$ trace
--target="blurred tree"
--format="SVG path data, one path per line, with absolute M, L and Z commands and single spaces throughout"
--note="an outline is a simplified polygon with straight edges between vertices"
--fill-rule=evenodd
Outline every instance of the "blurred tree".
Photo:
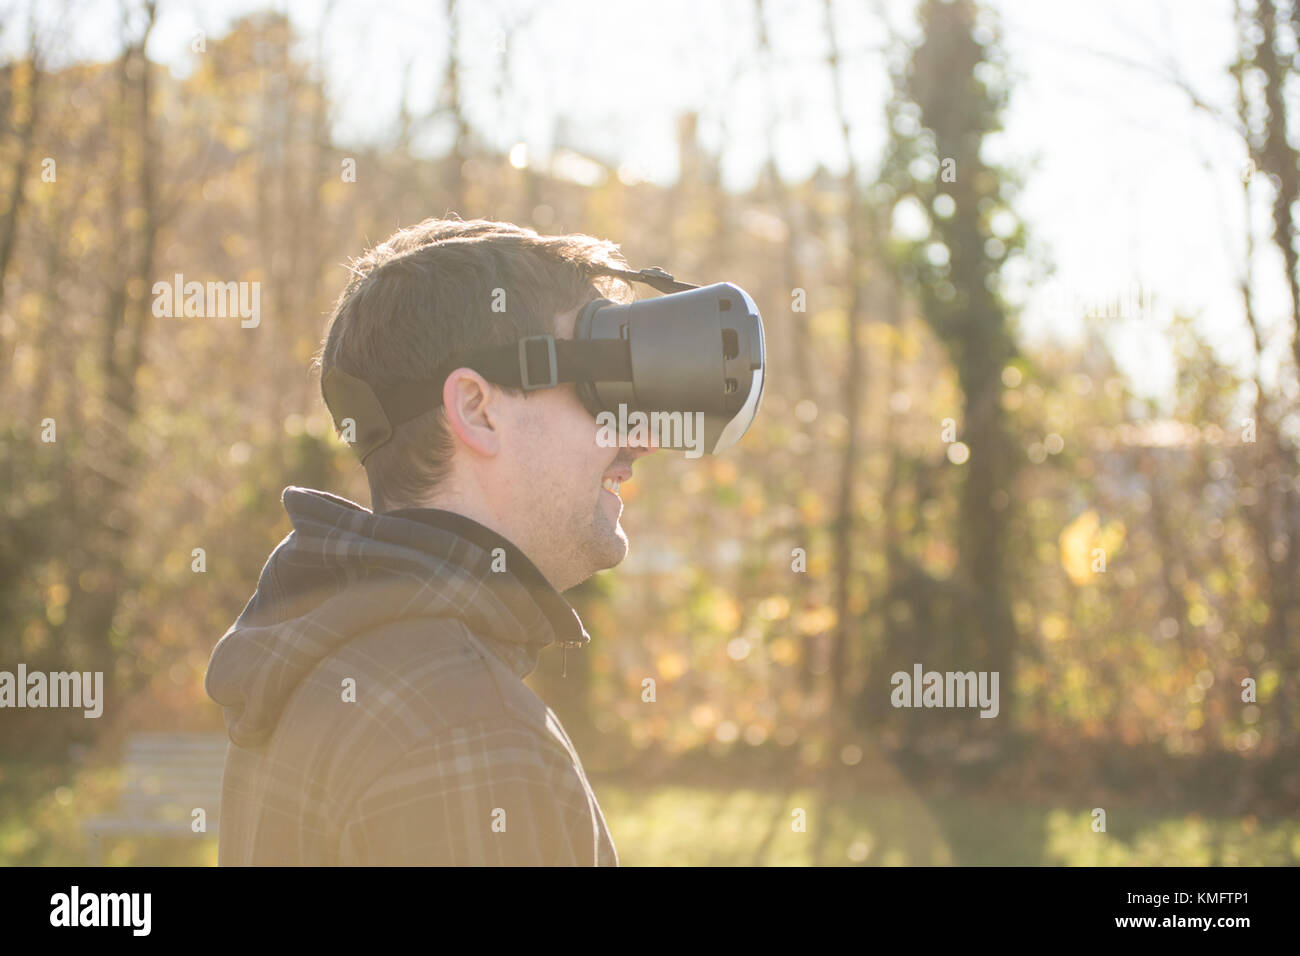
M 841 407 L 846 418 L 844 447 L 839 467 L 839 479 L 834 528 L 835 566 L 835 625 L 830 656 L 831 707 L 840 709 L 849 678 L 851 643 L 858 630 L 849 598 L 854 575 L 853 559 L 856 516 L 855 489 L 859 464 L 860 424 L 867 385 L 863 338 L 866 305 L 865 290 L 869 268 L 868 234 L 873 228 L 862 198 L 857 159 L 854 154 L 848 108 L 843 89 L 840 56 L 831 0 L 824 0 L 825 29 L 828 47 L 827 64 L 830 75 L 836 116 L 846 165 L 842 184 L 848 240 L 846 271 L 843 283 L 848 299 L 845 310 L 844 345 L 846 361 L 841 380 Z
M 0 79 L 0 87 L 4 92 L 6 117 L 15 114 L 14 101 L 19 84 L 14 82 L 18 73 L 25 72 L 25 107 L 21 119 L 15 126 L 17 145 L 9 170 L 10 182 L 4 218 L 0 222 L 0 311 L 5 305 L 5 283 L 13 253 L 19 219 L 22 213 L 28 178 L 32 166 L 36 133 L 40 120 L 42 106 L 43 52 L 35 17 L 31 17 L 27 58 L 22 64 L 7 64 Z M 0 356 L 7 356 L 3 325 L 0 325 Z M 6 370 L 0 365 L 0 376 Z
M 1007 94 L 988 18 L 973 0 L 923 0 L 918 11 L 923 35 L 904 70 L 895 77 L 895 93 L 889 105 L 892 138 L 885 175 L 899 203 L 908 200 L 926 223 L 926 235 L 908 245 L 901 264 L 920 302 L 922 316 L 946 348 L 957 373 L 964 399 L 959 436 L 968 451 L 952 460 L 965 470 L 958 519 L 960 565 L 957 620 L 966 619 L 961 639 L 971 666 L 999 672 L 1003 691 L 1011 696 L 1015 687 L 1016 633 L 1009 609 L 1007 529 L 1019 456 L 1007 435 L 1001 398 L 1003 368 L 1016 354 L 1011 322 L 998 292 L 998 274 L 1008 255 L 1022 245 L 1022 234 L 1004 199 L 1011 174 L 987 162 L 981 146 L 998 129 Z M 1012 712 L 1005 711 L 989 730 L 1009 731 L 1013 723 Z
M 1263 376 L 1266 343 L 1254 309 L 1252 294 L 1255 251 L 1249 215 L 1255 168 L 1264 174 L 1273 194 L 1271 239 L 1282 257 L 1289 299 L 1291 350 L 1296 364 L 1282 375 L 1300 375 L 1300 257 L 1297 253 L 1293 210 L 1300 197 L 1300 152 L 1292 144 L 1292 122 L 1286 106 L 1289 87 L 1295 83 L 1298 54 L 1281 52 L 1300 40 L 1300 9 L 1294 4 L 1279 5 L 1273 0 L 1257 0 L 1251 17 L 1238 2 L 1235 7 L 1239 56 L 1230 69 L 1237 87 L 1237 117 L 1251 163 L 1243 177 L 1247 238 L 1246 259 L 1242 281 L 1244 311 L 1255 349 L 1255 372 L 1253 499 L 1246 507 L 1255 546 L 1266 576 L 1269 598 L 1268 619 L 1264 626 L 1271 654 L 1281 667 L 1282 680 L 1277 699 L 1284 742 L 1300 747 L 1300 736 L 1292 716 L 1300 714 L 1300 458 L 1300 448 L 1285 421 L 1296 411 L 1294 402 L 1270 392 Z M 1263 81 L 1258 85 L 1248 82 L 1248 75 Z

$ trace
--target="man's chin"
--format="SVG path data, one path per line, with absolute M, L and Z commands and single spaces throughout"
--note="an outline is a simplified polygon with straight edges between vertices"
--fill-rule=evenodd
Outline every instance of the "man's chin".
M 610 543 L 609 554 L 609 561 L 603 568 L 612 568 L 618 565 L 626 558 L 629 548 L 629 540 L 620 525 Z
M 599 529 L 593 549 L 595 566 L 599 571 L 615 567 L 625 559 L 628 553 L 629 543 L 621 524 L 617 524 L 613 529 L 605 528 Z

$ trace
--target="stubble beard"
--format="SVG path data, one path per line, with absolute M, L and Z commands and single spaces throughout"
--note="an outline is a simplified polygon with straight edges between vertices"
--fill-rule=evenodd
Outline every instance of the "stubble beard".
M 596 570 L 602 570 L 614 567 L 625 558 L 628 550 L 628 540 L 618 515 L 611 520 L 601 492 L 597 505 L 593 533 L 593 557 L 598 558 Z
M 611 518 L 608 505 L 603 499 L 603 490 L 596 500 L 594 510 L 576 510 L 559 526 L 564 528 L 563 540 L 552 542 L 552 554 L 562 557 L 562 579 L 555 582 L 557 590 L 562 592 L 578 585 L 599 571 L 614 567 L 622 561 L 627 554 L 628 542 L 618 518 Z

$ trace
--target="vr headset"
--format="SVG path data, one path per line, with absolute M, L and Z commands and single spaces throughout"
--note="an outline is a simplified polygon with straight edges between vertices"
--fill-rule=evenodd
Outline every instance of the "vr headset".
M 552 335 L 527 336 L 510 345 L 484 348 L 443 364 L 427 379 L 400 382 L 381 390 L 335 367 L 323 374 L 322 391 L 337 430 L 345 436 L 362 461 L 390 440 L 397 426 L 441 405 L 445 379 L 457 368 L 471 368 L 495 384 L 532 391 L 575 382 L 582 402 L 598 422 L 617 416 L 620 434 L 635 411 L 654 423 L 654 416 L 693 415 L 703 430 L 698 442 L 706 453 L 715 454 L 735 444 L 751 425 L 761 404 L 764 386 L 765 350 L 762 320 L 753 299 L 735 284 L 722 283 L 701 287 L 678 281 L 659 267 L 637 271 L 608 267 L 591 270 L 592 275 L 608 275 L 644 283 L 666 295 L 623 305 L 601 298 L 586 305 L 577 317 L 573 339 L 557 339 Z M 676 443 L 660 441 L 661 448 L 677 447 Z

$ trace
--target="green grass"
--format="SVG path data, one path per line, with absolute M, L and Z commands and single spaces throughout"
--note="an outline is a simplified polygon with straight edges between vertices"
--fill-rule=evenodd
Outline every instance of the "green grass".
M 1106 832 L 1093 832 L 1091 808 L 1064 808 L 951 798 L 924 801 L 914 795 L 894 793 L 831 800 L 811 789 L 776 791 L 663 786 L 647 791 L 612 782 L 592 781 L 623 865 L 1068 865 L 1072 866 L 1181 865 L 1294 865 L 1300 862 L 1300 821 L 1166 814 L 1144 809 L 1109 808 Z M 806 831 L 794 830 L 795 809 L 805 810 Z
M 592 781 L 623 865 L 1192 865 L 1294 865 L 1300 862 L 1300 820 L 1205 816 L 1140 808 L 1107 807 L 1107 833 L 1093 832 L 1091 807 L 1050 806 L 954 796 L 926 800 L 898 784 L 838 799 L 814 788 L 778 789 L 661 785 L 649 788 L 597 777 Z M 118 770 L 0 762 L 0 865 L 79 865 L 89 860 L 80 821 L 113 810 L 120 782 Z M 111 839 L 103 844 L 103 862 L 109 865 L 213 865 L 216 861 L 216 839 L 196 835 L 193 839 Z M 804 831 L 794 830 L 795 810 L 803 810 Z

